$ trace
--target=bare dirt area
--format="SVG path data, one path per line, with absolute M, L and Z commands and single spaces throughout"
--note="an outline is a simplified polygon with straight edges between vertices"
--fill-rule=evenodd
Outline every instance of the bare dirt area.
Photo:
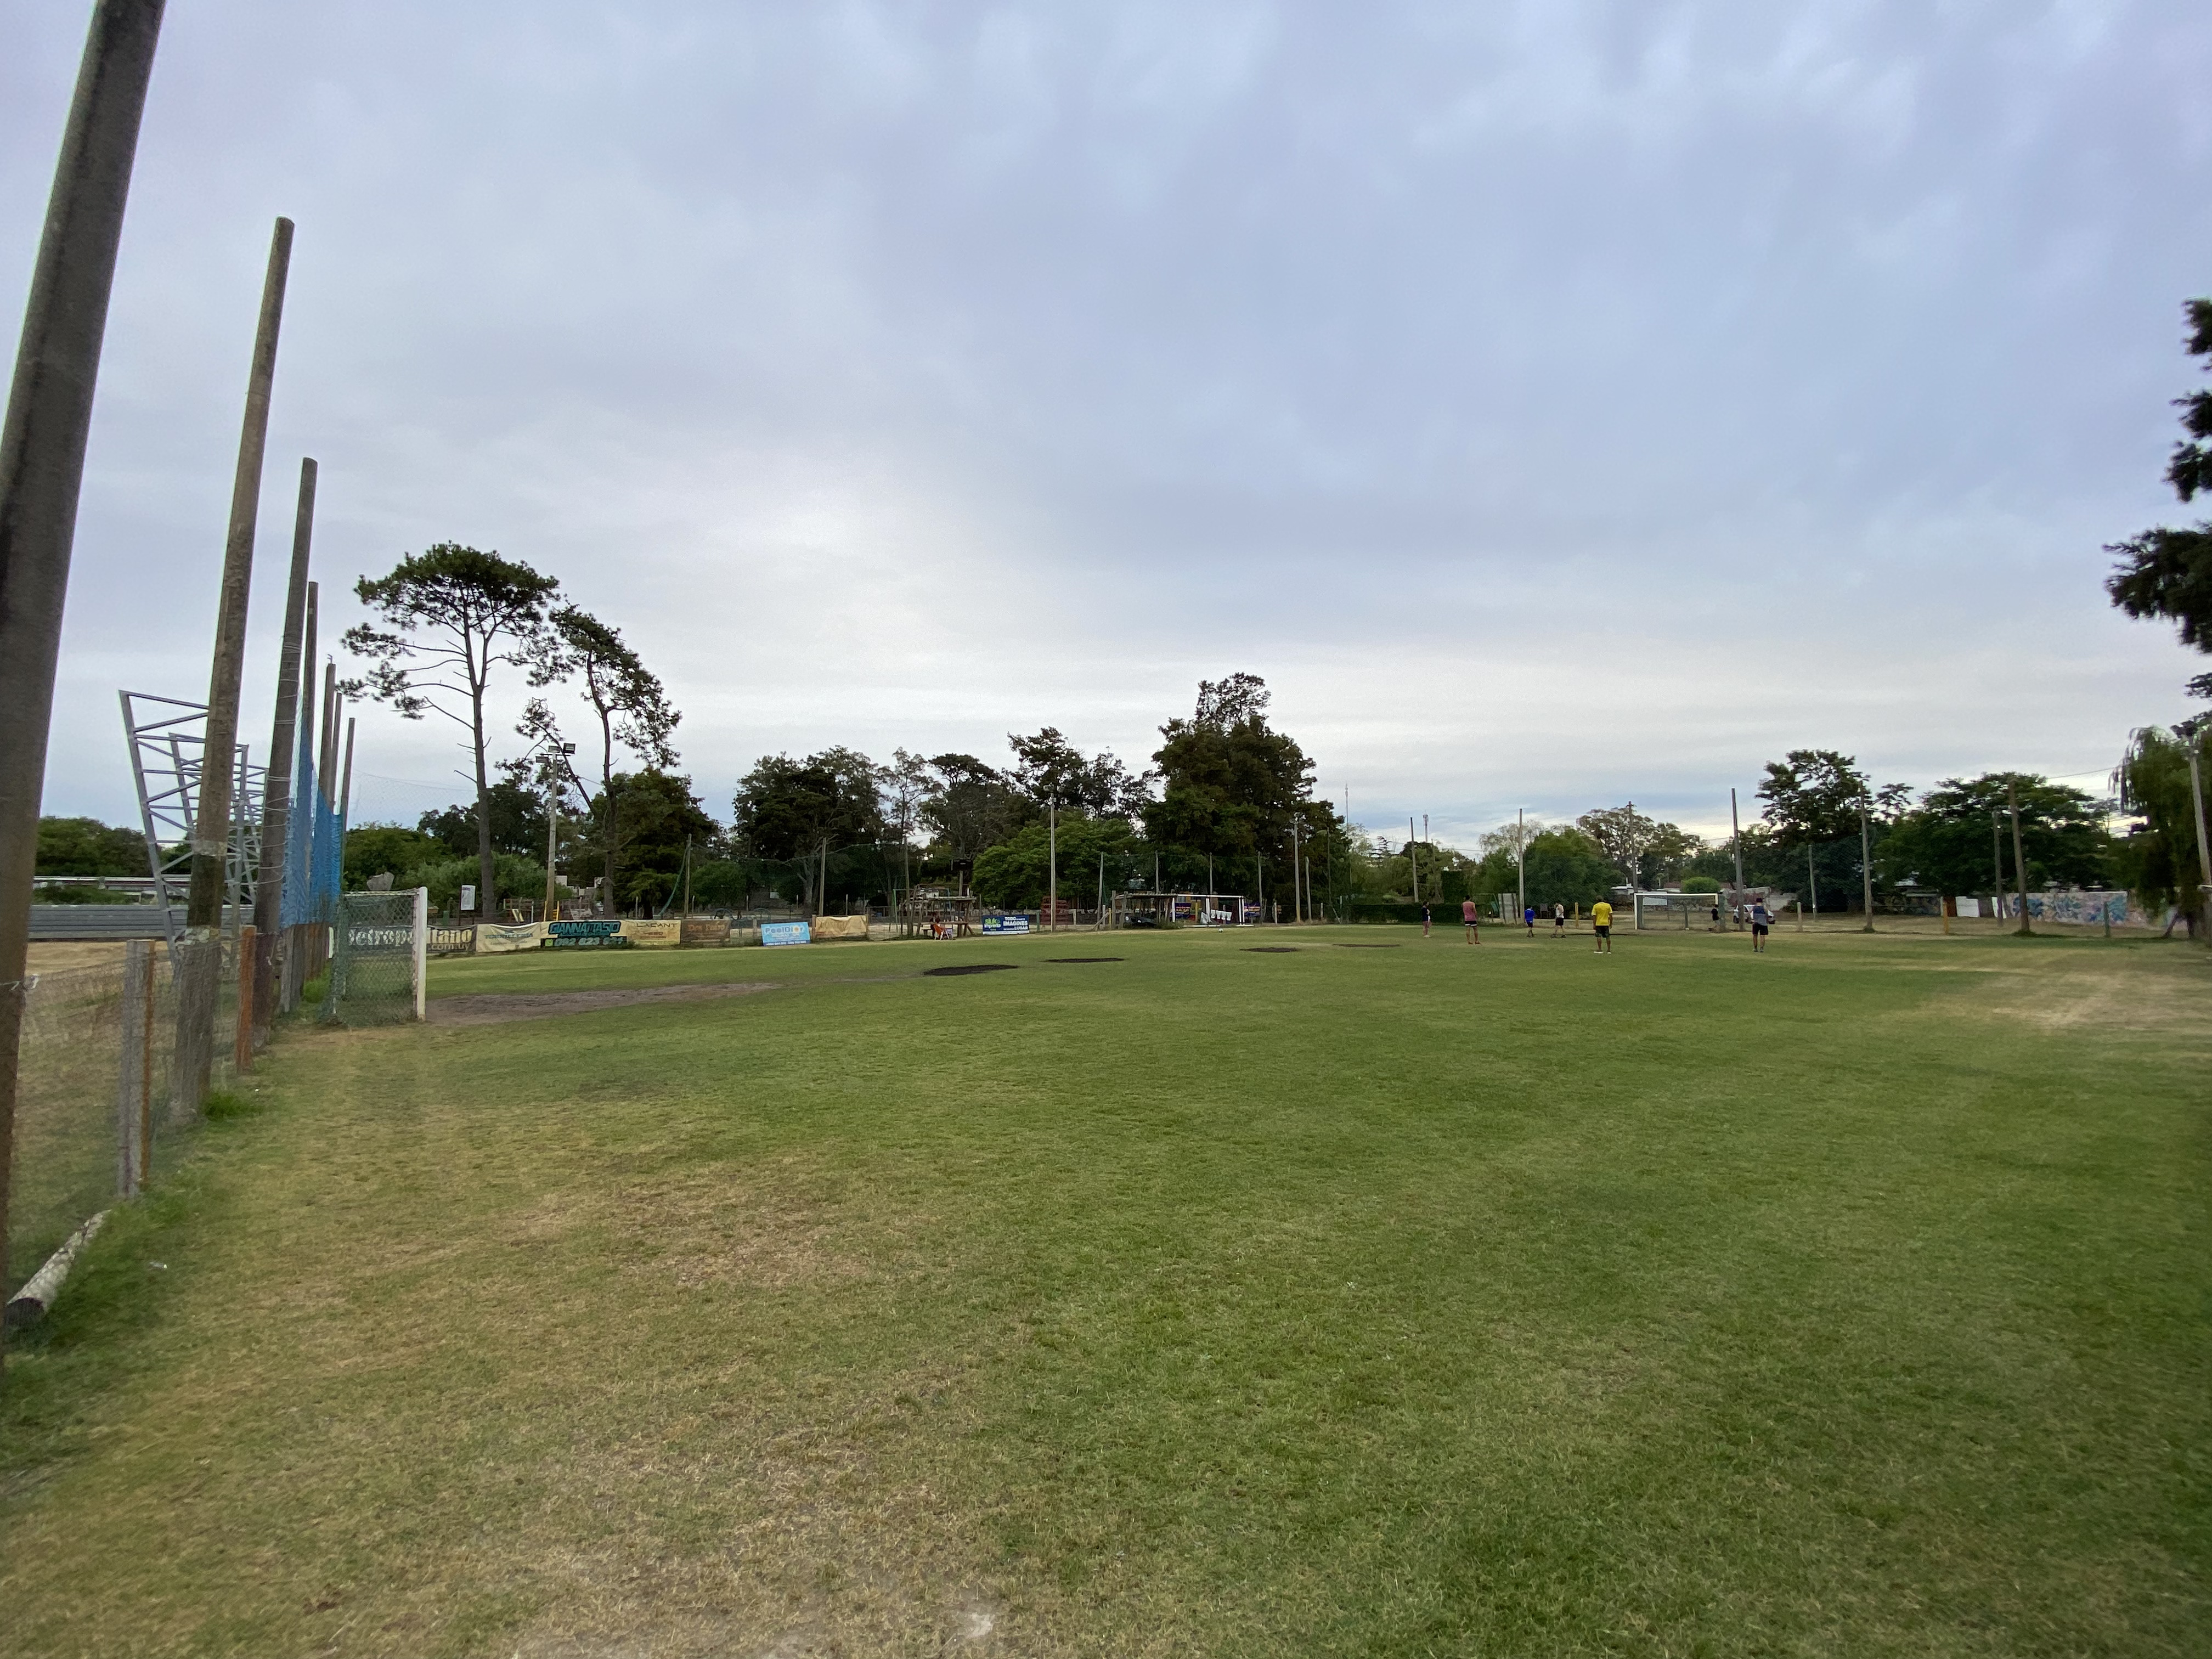
M 621 1006 L 702 1000 L 744 995 L 781 988 L 775 981 L 678 985 L 633 988 L 599 988 L 564 992 L 466 994 L 434 1000 L 428 1004 L 428 1023 L 436 1025 L 480 1025 L 550 1018 Z
M 27 966 L 32 973 L 49 973 L 122 963 L 125 956 L 125 945 L 119 941 L 32 941 L 28 947 Z M 157 941 L 154 949 L 159 953 L 164 947 Z

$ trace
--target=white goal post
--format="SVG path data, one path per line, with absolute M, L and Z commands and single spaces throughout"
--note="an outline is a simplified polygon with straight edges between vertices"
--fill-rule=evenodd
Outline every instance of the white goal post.
M 1724 905 L 1724 896 L 1715 893 L 1669 890 L 1636 890 L 1632 896 L 1632 929 L 1641 931 L 1666 927 L 1684 930 L 1712 925 L 1713 907 Z

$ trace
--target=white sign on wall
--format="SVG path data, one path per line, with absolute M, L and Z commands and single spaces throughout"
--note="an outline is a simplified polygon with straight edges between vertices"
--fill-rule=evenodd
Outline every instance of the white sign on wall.
M 477 887 L 473 884 L 465 884 L 460 889 L 459 909 L 465 912 L 475 910 L 477 907 Z

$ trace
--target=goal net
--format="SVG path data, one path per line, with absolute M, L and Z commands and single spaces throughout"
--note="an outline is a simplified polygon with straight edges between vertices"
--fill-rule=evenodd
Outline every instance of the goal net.
M 343 893 L 335 898 L 331 961 L 320 1018 L 326 1023 L 356 1027 L 399 1023 L 424 1018 L 425 964 L 428 940 L 428 889 L 391 892 Z
M 1633 926 L 1638 931 L 1666 928 L 1686 930 L 1712 927 L 1713 908 L 1723 902 L 1723 896 L 1710 893 L 1669 891 L 1640 891 L 1634 894 Z

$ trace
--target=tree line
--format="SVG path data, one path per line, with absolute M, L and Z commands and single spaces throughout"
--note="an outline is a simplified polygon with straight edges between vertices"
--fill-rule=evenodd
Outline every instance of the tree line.
M 382 870 L 449 899 L 469 879 L 488 896 L 542 894 L 549 830 L 556 835 L 572 883 L 586 870 L 611 908 L 662 906 L 688 881 L 694 903 L 735 907 L 765 891 L 812 909 L 872 901 L 928 881 L 969 881 L 989 903 L 1033 907 L 1059 876 L 1063 892 L 1146 885 L 1282 895 L 1297 884 L 1330 912 L 1521 892 L 1530 902 L 1589 902 L 1622 886 L 1750 884 L 1789 890 L 1824 909 L 1849 908 L 1866 889 L 1973 893 L 2026 885 L 2120 886 L 2197 915 L 2204 902 L 2189 762 L 2204 745 L 2207 716 L 2132 733 L 2108 800 L 2029 773 L 1945 779 L 1916 798 L 1903 785 L 1875 786 L 1848 754 L 1799 749 L 1766 767 L 1758 817 L 1713 845 L 1627 805 L 1490 830 L 1473 850 L 1363 835 L 1312 792 L 1313 766 L 1297 742 L 1269 724 L 1265 682 L 1242 672 L 1201 684 L 1192 714 L 1167 721 L 1149 768 L 1133 771 L 1108 750 L 1086 756 L 1054 727 L 1009 735 L 1007 760 L 898 750 L 881 763 L 848 747 L 762 757 L 737 785 L 726 830 L 676 769 L 678 712 L 619 631 L 564 599 L 555 580 L 500 555 L 442 543 L 356 587 L 372 617 L 344 639 L 371 671 L 352 685 L 413 720 L 437 714 L 460 726 L 474 763 L 475 801 L 423 815 L 414 828 L 364 826 L 348 837 L 348 881 Z M 2175 621 L 2185 644 L 2212 653 L 2212 524 L 2151 529 L 2107 549 L 2122 558 L 2106 586 L 2128 614 Z M 587 709 L 582 744 L 568 738 L 542 694 L 531 696 L 517 728 L 524 752 L 495 761 L 487 712 L 494 681 L 514 675 L 532 693 L 573 682 Z M 2185 436 L 2171 456 L 2166 477 L 2185 503 L 2212 481 L 2212 392 L 2180 398 Z M 54 837 L 55 866 L 117 863 L 84 856 L 94 827 L 77 824 Z M 2188 353 L 2212 360 L 2212 299 L 2188 302 Z M 2026 872 L 2012 868 L 2010 814 L 2018 807 Z M 2212 698 L 2210 672 L 2190 681 L 2191 694 Z M 2133 819 L 2118 836 L 2107 828 L 2115 809 Z

